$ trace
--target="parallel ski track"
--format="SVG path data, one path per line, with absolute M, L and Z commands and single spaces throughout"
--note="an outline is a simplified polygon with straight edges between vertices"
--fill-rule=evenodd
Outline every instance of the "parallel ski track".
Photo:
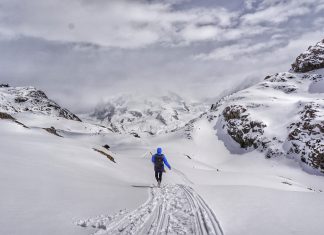
M 216 217 L 214 213 L 202 198 L 201 196 L 196 193 L 193 189 L 187 186 L 182 185 L 178 185 L 186 192 L 186 195 L 191 199 L 190 201 L 194 204 L 190 205 L 197 211 L 197 217 L 199 221 L 200 233 L 198 234 L 207 234 L 222 235 L 224 234 L 219 222 Z
M 99 229 L 94 235 L 107 234 L 147 234 L 151 235 L 182 234 L 207 235 L 222 235 L 224 234 L 218 220 L 213 212 L 202 198 L 190 187 L 186 185 L 166 185 L 159 188 L 151 188 L 149 200 L 131 212 L 116 216 L 108 216 L 105 218 L 102 216 L 96 218 L 78 222 L 78 224 L 84 227 L 91 227 Z

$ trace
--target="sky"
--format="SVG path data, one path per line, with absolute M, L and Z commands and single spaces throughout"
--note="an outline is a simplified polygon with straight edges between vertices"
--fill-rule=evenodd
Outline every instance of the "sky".
M 212 101 L 223 95 L 252 84 L 275 72 L 288 71 L 295 58 L 310 46 L 324 38 L 324 0 L 153 0 L 71 0 L 67 1 L 51 0 L 0 0 L 0 83 L 8 83 L 13 86 L 33 86 L 43 90 L 55 101 L 75 112 L 89 112 L 100 102 L 122 93 L 147 94 L 148 96 L 164 94 L 168 91 L 172 91 L 188 99 L 198 101 Z

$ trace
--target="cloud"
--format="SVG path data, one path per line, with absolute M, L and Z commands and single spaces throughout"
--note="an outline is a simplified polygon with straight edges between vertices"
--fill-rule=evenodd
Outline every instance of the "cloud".
M 310 45 L 323 38 L 322 25 L 323 19 L 320 8 L 323 4 L 323 0 L 294 1 L 264 0 L 229 1 L 193 0 L 74 0 L 67 1 L 49 0 L 29 0 L 27 5 L 18 0 L 2 0 L 0 5 L 0 82 L 7 82 L 14 86 L 33 85 L 47 92 L 49 96 L 76 112 L 91 110 L 101 98 L 113 96 L 121 92 L 129 92 L 149 94 L 162 93 L 170 90 L 193 99 L 204 99 L 208 97 L 217 97 L 225 91 L 234 90 L 238 83 L 241 87 L 261 79 L 270 73 L 288 70 L 295 57 Z
M 267 42 L 258 43 L 248 42 L 240 42 L 240 43 L 227 46 L 219 48 L 207 54 L 200 54 L 196 56 L 195 57 L 195 58 L 205 60 L 223 60 L 227 61 L 240 58 L 243 56 L 247 57 L 248 56 L 252 56 L 256 54 L 261 52 L 263 53 L 272 49 L 278 47 L 284 43 L 283 41 L 277 39 L 273 39 Z
M 306 2 L 302 2 L 298 0 L 292 1 L 285 1 L 277 3 L 273 5 L 268 6 L 263 9 L 253 13 L 247 14 L 242 17 L 242 24 L 248 24 L 253 25 L 262 23 L 277 24 L 288 21 L 290 18 L 307 14 L 311 12 L 311 5 Z
M 0 31 L 4 34 L 11 34 L 43 38 L 47 40 L 73 42 L 89 42 L 109 47 L 133 48 L 147 46 L 156 43 L 190 43 L 191 41 L 210 40 L 214 39 L 220 27 L 225 27 L 231 24 L 232 19 L 236 15 L 223 8 L 199 8 L 183 10 L 178 11 L 173 8 L 173 4 L 165 1 L 161 3 L 157 2 L 148 3 L 145 1 L 110 0 L 112 1 L 87 1 L 71 0 L 67 2 L 52 0 L 45 0 L 40 2 L 35 0 L 31 0 L 25 5 L 19 5 L 19 0 L 12 0 L 10 1 L 4 1 L 0 10 Z M 199 37 L 194 35 L 196 33 L 203 35 Z
M 257 2 L 257 0 L 245 0 L 245 3 L 244 1 L 245 6 L 248 10 L 252 10 L 254 7 L 254 6 Z

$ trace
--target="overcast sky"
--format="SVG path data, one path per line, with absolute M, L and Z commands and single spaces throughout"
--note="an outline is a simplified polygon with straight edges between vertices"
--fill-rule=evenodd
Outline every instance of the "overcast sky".
M 100 101 L 123 92 L 146 93 L 150 95 L 161 94 L 169 89 L 187 98 L 198 99 L 216 97 L 225 91 L 232 90 L 262 79 L 268 74 L 288 70 L 295 57 L 309 46 L 324 38 L 324 0 L 184 0 L 70 0 L 66 1 L 52 0 L 0 0 L 0 81 L 16 86 L 30 85 L 42 89 L 54 100 L 75 112 L 90 110 Z

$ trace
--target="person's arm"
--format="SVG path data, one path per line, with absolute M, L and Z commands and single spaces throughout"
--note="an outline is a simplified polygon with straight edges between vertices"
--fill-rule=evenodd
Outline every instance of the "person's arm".
M 155 155 L 152 155 L 151 161 L 153 162 L 151 163 L 155 163 Z
M 166 166 L 171 170 L 171 167 L 167 160 L 166 156 L 164 156 L 163 161 Z

